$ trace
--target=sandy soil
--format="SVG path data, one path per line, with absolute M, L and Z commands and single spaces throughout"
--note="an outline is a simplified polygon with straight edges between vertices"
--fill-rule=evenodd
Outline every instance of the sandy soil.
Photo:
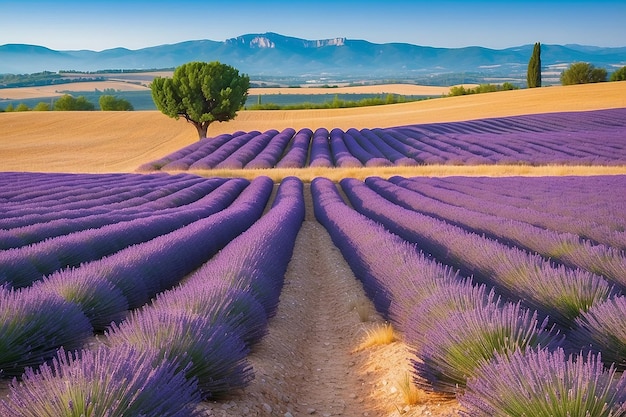
M 196 129 L 184 121 L 171 119 L 157 111 L 117 112 L 42 112 L 0 113 L 0 170 L 9 171 L 76 172 L 132 172 L 141 164 L 161 157 L 197 140 Z M 234 120 L 224 123 L 215 123 L 209 127 L 209 136 L 238 131 L 244 131 L 292 128 L 363 128 L 386 127 L 422 123 L 430 123 L 559 111 L 581 111 L 608 108 L 626 107 L 626 82 L 603 83 L 571 86 L 560 86 L 435 99 L 417 102 L 392 105 L 345 109 L 282 111 L 241 111 Z

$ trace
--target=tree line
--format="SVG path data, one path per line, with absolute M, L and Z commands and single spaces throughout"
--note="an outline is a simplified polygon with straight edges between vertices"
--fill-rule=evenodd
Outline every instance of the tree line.
M 0 109 L 0 111 L 10 112 L 29 111 L 93 111 L 95 110 L 95 104 L 89 101 L 83 96 L 74 97 L 69 94 L 65 94 L 51 103 L 43 102 L 37 103 L 34 107 L 30 108 L 24 103 L 14 106 L 10 104 L 4 109 Z M 100 95 L 98 102 L 101 111 L 130 111 L 134 110 L 133 106 L 128 100 L 111 95 Z

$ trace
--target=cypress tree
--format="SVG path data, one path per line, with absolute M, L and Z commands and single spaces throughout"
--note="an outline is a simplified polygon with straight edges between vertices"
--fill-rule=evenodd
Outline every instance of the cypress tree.
M 527 82 L 528 88 L 541 87 L 541 60 L 540 56 L 541 50 L 540 42 L 536 42 L 534 46 L 532 55 L 529 61 L 527 73 Z

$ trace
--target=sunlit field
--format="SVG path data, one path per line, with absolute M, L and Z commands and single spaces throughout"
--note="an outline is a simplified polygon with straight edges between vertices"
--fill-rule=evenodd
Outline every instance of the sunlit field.
M 132 172 L 143 163 L 156 159 L 197 141 L 197 134 L 194 128 L 183 120 L 171 119 L 157 111 L 131 112 L 40 112 L 0 113 L 3 146 L 0 150 L 3 171 L 71 172 L 82 173 L 115 172 Z M 381 128 L 414 124 L 467 120 L 525 114 L 590 110 L 626 107 L 626 82 L 606 83 L 497 92 L 477 95 L 432 99 L 425 101 L 383 106 L 343 109 L 283 111 L 241 111 L 234 120 L 224 123 L 215 123 L 209 127 L 209 137 L 231 132 L 292 128 L 296 129 L 307 128 Z
M 235 121 L 209 126 L 209 138 L 199 141 L 194 126 L 153 111 L 111 112 L 4 112 L 0 121 L 0 415 L 73 415 L 84 408 L 95 414 L 170 416 L 315 415 L 438 417 L 513 415 L 553 416 L 565 410 L 584 415 L 622 416 L 626 407 L 626 274 L 626 81 L 595 84 L 516 90 L 381 106 L 330 110 L 240 111 Z

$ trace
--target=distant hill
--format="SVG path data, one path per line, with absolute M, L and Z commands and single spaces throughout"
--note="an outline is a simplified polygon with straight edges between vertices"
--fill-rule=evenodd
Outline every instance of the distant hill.
M 145 69 L 172 68 L 189 61 L 219 61 L 234 66 L 242 72 L 254 76 L 277 76 L 318 77 L 322 76 L 383 77 L 397 78 L 452 73 L 478 73 L 503 77 L 525 75 L 533 44 L 498 50 L 480 47 L 450 48 L 439 48 L 402 43 L 375 44 L 367 41 L 342 38 L 318 40 L 306 40 L 273 33 L 244 35 L 224 41 L 198 40 L 157 46 L 134 50 L 118 48 L 97 52 L 88 50 L 70 51 L 57 51 L 40 46 L 17 44 L 0 45 L 0 73 L 22 74 L 46 71 L 72 70 L 79 71 L 95 71 L 109 69 Z M 541 59 L 545 72 L 553 67 L 561 70 L 572 62 L 584 61 L 606 69 L 610 73 L 616 68 L 626 65 L 626 47 L 610 48 L 575 45 L 542 45 Z

